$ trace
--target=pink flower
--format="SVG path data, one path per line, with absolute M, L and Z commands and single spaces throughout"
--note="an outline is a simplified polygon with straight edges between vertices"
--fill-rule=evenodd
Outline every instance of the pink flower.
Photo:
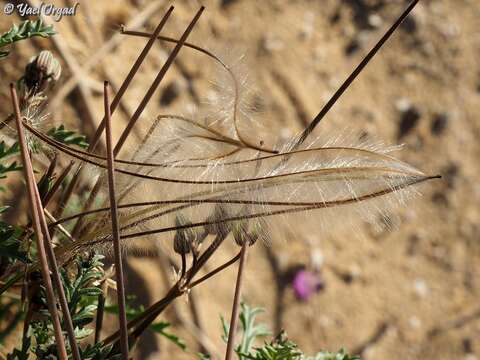
M 297 299 L 302 301 L 306 301 L 314 294 L 318 292 L 324 288 L 324 283 L 319 273 L 306 270 L 299 270 L 294 276 L 292 284 L 295 295 Z

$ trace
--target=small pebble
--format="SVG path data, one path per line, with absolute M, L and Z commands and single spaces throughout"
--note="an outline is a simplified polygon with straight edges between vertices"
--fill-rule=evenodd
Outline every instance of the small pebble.
M 299 35 L 300 39 L 306 40 L 311 38 L 315 30 L 315 26 L 314 22 L 315 18 L 315 13 L 311 11 L 309 11 L 304 14 L 304 19 Z
M 410 326 L 415 329 L 419 329 L 422 325 L 422 324 L 421 320 L 417 317 L 416 316 L 412 316 L 408 321 Z
M 180 94 L 180 87 L 178 83 L 176 82 L 171 82 L 166 86 L 161 95 L 160 99 L 160 103 L 162 106 L 166 106 L 170 105 L 177 99 Z
M 418 29 L 418 27 L 416 19 L 413 17 L 413 14 L 411 14 L 412 16 L 408 16 L 403 22 L 400 27 L 402 30 L 410 34 L 411 34 L 415 33 Z
M 395 102 L 395 106 L 398 111 L 403 112 L 404 112 L 411 108 L 411 102 L 409 99 L 405 98 L 400 98 Z
M 441 173 L 443 177 L 443 179 L 446 183 L 449 188 L 455 188 L 455 187 L 459 173 L 459 169 L 458 165 L 454 163 L 450 163 L 449 165 L 441 170 Z
M 417 125 L 421 117 L 420 111 L 414 106 L 410 106 L 406 111 L 402 111 L 400 119 L 399 127 L 398 132 L 398 139 L 401 139 L 414 129 Z
M 381 16 L 377 14 L 370 14 L 368 18 L 368 22 L 372 27 L 376 28 L 380 27 L 383 23 L 383 20 Z
M 429 291 L 428 287 L 426 283 L 423 279 L 416 279 L 414 283 L 414 288 L 415 292 L 419 297 L 423 298 L 427 295 Z
M 346 45 L 344 52 L 345 51 L 346 56 L 350 56 L 357 52 L 360 48 L 360 43 L 357 38 L 353 39 Z
M 321 250 L 319 249 L 313 249 L 311 253 L 311 261 L 312 267 L 316 270 L 320 270 L 324 263 L 324 256 Z
M 473 351 L 472 342 L 470 338 L 464 338 L 462 342 L 462 346 L 463 346 L 464 353 L 468 354 L 473 353 Z
M 221 5 L 222 7 L 226 7 L 230 5 L 235 2 L 237 1 L 235 0 L 221 0 Z
M 274 35 L 267 35 L 260 40 L 260 48 L 268 54 L 272 53 L 273 52 L 281 50 L 285 47 L 285 43 L 279 38 Z
M 448 115 L 444 113 L 440 113 L 442 114 L 435 114 L 432 120 L 431 127 L 431 133 L 435 135 L 439 135 L 443 134 L 447 126 L 448 120 Z

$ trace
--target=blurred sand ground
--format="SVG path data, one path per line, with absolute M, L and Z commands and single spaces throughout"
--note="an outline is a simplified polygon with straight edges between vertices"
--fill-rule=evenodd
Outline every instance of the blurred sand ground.
M 283 328 L 308 354 L 326 348 L 335 350 L 341 347 L 361 352 L 364 360 L 395 359 L 480 359 L 480 183 L 480 122 L 478 115 L 480 108 L 480 3 L 476 0 L 422 0 L 409 18 L 336 105 L 317 129 L 318 133 L 339 132 L 346 128 L 361 129 L 366 137 L 406 145 L 397 156 L 428 173 L 441 173 L 444 179 L 423 185 L 419 189 L 423 195 L 396 212 L 400 219 L 392 231 L 382 231 L 365 224 L 355 227 L 355 236 L 335 231 L 327 236 L 293 227 L 281 234 L 287 241 L 275 241 L 269 249 L 258 243 L 249 258 L 244 297 L 249 304 L 268 309 L 260 318 L 275 328 Z M 293 1 L 214 0 L 203 3 L 208 7 L 190 38 L 203 44 L 212 44 L 222 51 L 229 48 L 246 51 L 251 83 L 257 88 L 262 120 L 268 130 L 274 124 L 284 137 L 294 134 L 304 127 L 409 2 L 400 0 L 299 0 Z M 103 1 L 81 0 L 77 16 L 54 23 L 71 64 L 63 63 L 63 82 L 78 73 L 82 81 L 65 100 L 51 106 L 52 123 L 63 119 L 89 136 L 102 115 L 101 83 L 106 78 L 116 85 L 120 83 L 146 41 L 120 36 L 121 41 L 89 71 L 83 73 L 81 68 L 115 32 L 119 24 L 135 19 L 146 22 L 137 28 L 153 29 L 170 3 L 166 1 L 119 0 Z M 198 337 L 217 355 L 224 352 L 219 315 L 229 316 L 235 271 L 229 270 L 194 291 L 194 302 L 204 334 L 192 328 L 191 302 L 180 300 L 162 317 L 174 324 L 172 331 L 185 338 L 191 352 L 198 351 Z M 184 49 L 143 116 L 150 119 L 160 112 L 185 112 L 185 108 L 206 96 L 211 74 L 205 70 L 208 60 Z M 139 254 L 128 259 L 128 288 L 145 306 L 159 299 L 165 291 L 170 271 L 162 272 L 159 258 L 144 257 Z M 279 277 L 273 273 L 272 260 L 281 271 L 303 264 L 309 266 L 313 254 L 323 254 L 322 274 L 326 288 L 306 303 L 298 303 L 288 285 L 278 300 Z M 126 96 L 115 121 L 119 132 L 165 59 L 169 45 L 157 44 Z M 33 45 L 25 43 L 16 46 L 10 59 L 2 60 L 0 98 L 2 117 L 9 113 L 8 82 L 19 78 L 28 59 L 41 48 L 51 48 L 62 58 L 49 40 L 39 40 Z M 152 334 L 142 340 L 137 352 L 137 359 L 191 359 L 194 353 L 185 354 L 163 338 L 156 342 Z M 177 38 L 198 8 L 200 1 L 173 1 L 176 8 L 165 31 Z M 221 263 L 237 250 L 229 244 L 214 262 Z M 1 30 L 7 29 L 18 17 L 1 14 Z M 137 15 L 150 6 L 154 13 L 146 19 Z

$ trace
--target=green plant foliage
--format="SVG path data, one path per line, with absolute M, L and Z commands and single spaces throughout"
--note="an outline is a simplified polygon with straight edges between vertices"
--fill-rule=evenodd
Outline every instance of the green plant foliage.
M 75 270 L 68 273 L 64 268 L 60 269 L 60 274 L 72 320 L 75 330 L 75 336 L 79 342 L 89 336 L 93 331 L 88 325 L 93 322 L 97 308 L 98 297 L 103 291 L 97 286 L 97 282 L 103 278 L 103 270 L 102 255 L 93 255 L 85 259 L 79 258 L 74 260 Z M 39 295 L 38 304 L 43 305 L 43 317 L 30 323 L 27 335 L 23 340 L 22 349 L 16 349 L 9 355 L 8 359 L 17 360 L 23 359 L 22 354 L 30 352 L 34 354 L 40 359 L 55 358 L 57 350 L 49 313 L 47 310 L 47 298 L 43 287 Z M 112 359 L 115 357 L 107 357 L 108 353 L 112 350 L 108 347 L 104 347 L 102 343 L 98 343 L 93 346 L 86 346 L 83 359 L 93 359 L 97 360 L 106 359 Z
M 105 346 L 102 342 L 92 345 L 90 344 L 83 350 L 80 349 L 82 359 L 87 360 L 121 360 L 121 354 L 115 355 L 110 354 L 112 350 L 112 345 Z
M 271 333 L 265 324 L 255 324 L 256 316 L 264 312 L 264 310 L 260 308 L 253 308 L 244 303 L 241 304 L 240 322 L 242 330 L 242 336 L 240 344 L 236 349 L 237 354 L 239 354 L 239 360 L 248 359 L 240 354 L 245 354 L 249 353 L 256 339 L 260 337 L 271 335 Z M 223 337 L 224 341 L 227 341 L 229 332 L 228 325 L 222 316 Z
M 26 251 L 22 248 L 22 243 L 20 238 L 24 231 L 24 229 L 18 226 L 12 225 L 0 220 L 0 265 L 4 266 L 13 263 L 16 259 L 25 263 L 28 262 L 28 255 Z M 0 214 L 4 213 L 9 207 L 7 206 L 2 206 L 0 209 Z
M 298 360 L 303 359 L 303 355 L 296 344 L 289 340 L 284 332 L 281 332 L 273 341 L 269 343 L 265 343 L 262 347 L 256 348 L 252 351 L 245 353 L 237 352 L 239 359 L 266 360 Z
M 306 357 L 305 360 L 360 360 L 360 356 L 354 356 L 350 355 L 343 349 L 342 349 L 335 353 L 332 353 L 327 351 L 323 351 L 314 356 Z
M 104 256 L 96 254 L 86 260 L 79 258 L 75 260 L 76 270 L 76 274 L 70 279 L 65 269 L 60 270 L 61 277 L 71 315 L 74 328 L 76 328 L 76 338 L 81 339 L 87 336 L 91 333 L 91 329 L 85 329 L 84 327 L 92 322 L 95 316 L 95 312 L 97 308 L 97 302 L 98 296 L 102 294 L 102 290 L 94 283 L 103 277 L 103 265 L 102 260 Z
M 33 37 L 37 36 L 44 37 L 48 37 L 54 35 L 55 31 L 52 25 L 45 25 L 40 18 L 35 21 L 27 20 L 23 22 L 19 25 L 14 24 L 10 29 L 10 30 L 4 33 L 0 37 L 0 48 L 11 44 L 15 42 L 27 39 Z M 4 50 L 0 50 L 0 59 L 9 55 L 9 51 Z
M 6 145 L 4 141 L 3 140 L 0 144 L 0 159 L 3 159 L 13 155 L 18 155 L 20 152 L 20 148 L 18 142 L 15 142 L 12 146 L 8 147 Z
M 15 260 L 19 260 L 25 263 L 28 261 L 27 254 L 22 248 L 22 244 L 20 240 L 20 236 L 25 231 L 22 228 L 0 221 L 0 263 L 11 263 Z
M 268 328 L 265 324 L 255 324 L 256 316 L 264 310 L 260 308 L 252 308 L 242 302 L 241 306 L 240 321 L 242 337 L 240 343 L 235 350 L 239 360 L 361 360 L 356 356 L 352 356 L 346 353 L 343 349 L 335 353 L 324 351 L 320 352 L 313 356 L 308 356 L 303 353 L 293 341 L 289 340 L 284 330 L 270 342 L 266 342 L 260 347 L 253 346 L 257 339 L 271 334 Z M 229 328 L 222 317 L 223 337 L 224 341 L 227 341 Z M 198 354 L 199 360 L 210 360 L 209 355 Z
M 64 125 L 60 125 L 58 128 L 54 127 L 47 132 L 47 134 L 54 139 L 67 145 L 76 145 L 82 148 L 86 149 L 89 145 L 86 140 L 86 137 L 82 135 L 78 135 L 75 131 L 65 129 Z
M 149 328 L 150 329 L 156 333 L 157 333 L 163 336 L 175 344 L 183 350 L 186 350 L 186 345 L 184 341 L 177 336 L 173 334 L 169 333 L 164 330 L 169 327 L 170 327 L 170 323 L 166 322 L 159 322 L 151 325 Z
M 22 167 L 16 163 L 18 161 L 14 161 L 9 164 L 1 163 L 11 156 L 18 155 L 20 151 L 18 142 L 15 142 L 12 146 L 8 147 L 3 140 L 0 144 L 0 179 L 4 179 L 7 177 L 7 173 L 17 171 L 21 171 Z M 4 187 L 0 186 L 0 191 L 4 191 Z

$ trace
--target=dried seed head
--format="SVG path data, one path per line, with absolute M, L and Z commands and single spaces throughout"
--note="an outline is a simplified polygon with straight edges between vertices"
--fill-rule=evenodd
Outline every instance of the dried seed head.
M 174 239 L 174 251 L 179 254 L 183 255 L 189 253 L 191 248 L 196 244 L 198 236 L 196 231 L 192 228 L 177 229 Z M 178 215 L 175 222 L 177 227 L 185 226 L 193 223 L 187 220 L 183 215 Z
M 205 227 L 206 233 L 222 237 L 226 237 L 231 230 L 231 224 L 224 222 L 219 222 L 229 217 L 228 216 L 227 212 L 224 206 L 220 205 L 216 205 L 214 209 L 213 214 L 206 218 L 206 222 L 208 223 Z
M 61 66 L 57 59 L 55 59 L 52 53 L 48 49 L 40 52 L 37 56 L 31 58 L 29 63 L 27 64 L 23 80 L 27 92 L 33 94 L 33 93 L 45 91 L 49 87 L 53 86 L 59 78 L 61 74 Z
M 235 241 L 238 246 L 243 246 L 246 242 L 250 247 L 256 242 L 259 236 L 259 231 L 257 223 L 254 223 L 253 229 L 249 230 L 249 223 L 247 219 L 243 221 L 235 222 L 232 226 L 232 233 Z

